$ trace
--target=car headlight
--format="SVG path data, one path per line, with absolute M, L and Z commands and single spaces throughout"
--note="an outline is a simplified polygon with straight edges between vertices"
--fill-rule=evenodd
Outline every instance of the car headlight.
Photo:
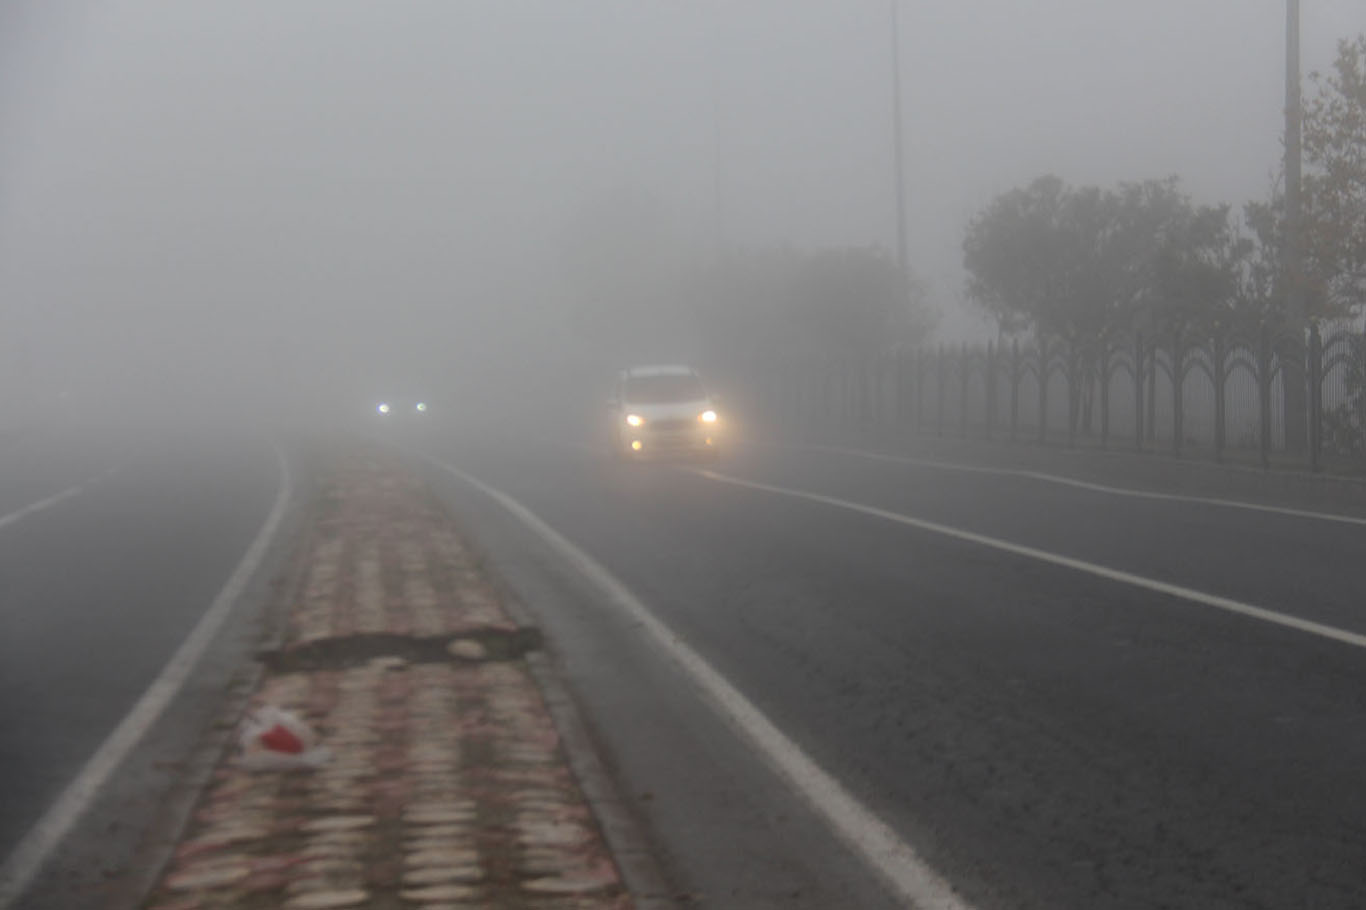
M 713 410 L 709 409 L 701 413 L 698 418 L 700 422 L 707 423 L 715 423 L 718 419 L 717 413 Z
M 423 402 L 418 402 L 415 406 L 416 411 L 425 413 L 428 409 L 427 403 Z
M 644 418 L 636 414 L 628 414 L 625 419 L 628 425 L 632 427 L 639 427 L 643 426 L 645 422 Z
M 377 412 L 382 415 L 389 413 L 391 409 L 389 403 L 380 403 L 377 408 Z

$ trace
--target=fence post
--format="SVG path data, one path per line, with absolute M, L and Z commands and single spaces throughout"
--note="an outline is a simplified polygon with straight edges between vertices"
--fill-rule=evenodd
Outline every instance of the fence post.
M 873 355 L 873 366 L 871 376 L 871 401 L 873 420 L 874 424 L 880 429 L 886 426 L 887 420 L 887 405 L 885 384 L 887 363 L 882 353 L 878 352 Z
M 873 420 L 872 413 L 872 383 L 871 379 L 876 363 L 875 358 L 867 361 L 860 357 L 857 371 L 858 415 L 861 430 L 867 430 L 871 425 Z
M 985 383 L 986 397 L 986 415 L 985 438 L 990 439 L 992 438 L 997 417 L 996 358 L 996 350 L 991 340 L 988 340 L 986 348 Z
M 1112 350 L 1108 340 L 1103 342 L 1098 360 L 1101 403 L 1101 446 L 1103 450 L 1108 448 L 1110 405 L 1109 395 L 1110 391 L 1110 375 Z
M 1019 387 L 1021 375 L 1021 364 L 1018 337 L 1012 340 L 1011 389 L 1011 411 L 1009 437 L 1013 443 L 1017 438 L 1019 407 Z
M 1211 349 L 1213 353 L 1212 373 L 1213 377 L 1215 400 L 1214 452 L 1216 463 L 1222 463 L 1226 439 L 1226 404 L 1225 400 L 1226 384 L 1226 372 L 1225 363 L 1227 354 L 1223 334 L 1216 334 L 1211 341 Z
M 860 358 L 859 377 L 860 407 L 859 411 L 862 430 L 866 431 L 874 427 L 876 423 L 876 403 L 874 397 L 877 360 L 875 354 L 865 358 Z
M 1136 332 L 1134 347 L 1134 374 L 1135 402 L 1135 449 L 1141 451 L 1143 446 L 1144 430 L 1144 351 L 1143 338 L 1141 332 Z
M 880 353 L 875 355 L 874 389 L 874 407 L 875 419 L 879 428 L 884 429 L 895 423 L 891 410 L 887 386 L 889 362 L 887 355 Z
M 1317 324 L 1311 324 L 1309 334 L 1308 361 L 1307 368 L 1304 372 L 1310 382 L 1308 399 L 1310 407 L 1310 469 L 1316 473 L 1322 469 L 1323 428 L 1322 397 L 1323 347 L 1320 331 Z
M 1263 468 L 1268 468 L 1270 460 L 1271 408 L 1270 394 L 1271 390 L 1271 345 L 1268 327 L 1264 324 L 1261 328 L 1258 355 L 1258 385 L 1260 430 L 1259 437 L 1260 459 Z
M 1046 337 L 1041 336 L 1038 340 L 1039 392 L 1039 416 L 1038 439 L 1039 443 L 1046 443 L 1049 373 L 1048 369 L 1049 361 L 1048 343 Z
M 836 375 L 836 383 L 835 406 L 837 410 L 835 417 L 835 424 L 842 430 L 847 430 L 850 423 L 850 362 L 842 354 L 835 369 Z
M 1080 393 L 1077 372 L 1077 362 L 1076 341 L 1069 341 L 1067 356 L 1067 367 L 1065 377 L 1068 387 L 1068 448 L 1075 447 L 1076 429 L 1079 415 Z
M 1150 347 L 1148 354 L 1151 365 L 1147 375 L 1148 386 L 1146 396 L 1147 411 L 1145 425 L 1148 441 L 1152 442 L 1154 450 L 1156 450 L 1156 398 L 1157 357 L 1159 353 L 1159 347 L 1154 338 L 1154 342 Z
M 792 418 L 791 412 L 795 402 L 794 390 L 791 386 L 791 366 L 786 363 L 779 363 L 768 367 L 777 381 L 777 400 L 772 419 L 779 428 L 784 428 Z
M 1177 458 L 1181 456 L 1184 428 L 1183 400 L 1184 378 L 1184 354 L 1179 330 L 1173 330 L 1172 337 L 1171 377 L 1173 401 L 1173 428 L 1172 455 Z
M 967 438 L 969 399 L 969 387 L 970 379 L 967 342 L 962 342 L 959 356 L 960 390 L 959 438 Z
M 851 429 L 856 429 L 859 418 L 859 391 L 858 386 L 859 366 L 855 360 L 850 357 L 846 357 L 843 368 L 844 384 L 844 404 L 845 426 Z
M 843 426 L 847 428 L 853 428 L 857 420 L 857 392 L 855 379 L 856 368 L 847 354 L 842 361 L 841 371 L 842 393 L 842 418 Z
M 895 359 L 895 411 L 898 430 L 904 430 L 908 420 L 908 414 L 906 390 L 906 378 L 907 372 L 905 362 L 907 350 L 903 347 L 899 347 L 896 352 Z
M 915 429 L 919 431 L 923 429 L 924 417 L 924 409 L 923 392 L 926 352 L 926 348 L 922 345 L 916 351 L 914 363 L 914 393 Z
M 945 346 L 941 341 L 938 347 L 938 354 L 936 388 L 937 403 L 936 426 L 936 436 L 943 436 L 945 418 L 946 380 L 947 366 Z

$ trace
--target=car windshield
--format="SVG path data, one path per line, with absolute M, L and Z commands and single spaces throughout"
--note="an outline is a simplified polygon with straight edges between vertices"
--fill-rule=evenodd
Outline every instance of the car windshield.
M 628 379 L 624 396 L 626 401 L 638 404 L 667 404 L 701 400 L 706 396 L 699 378 L 692 374 L 668 374 L 666 375 L 636 376 Z

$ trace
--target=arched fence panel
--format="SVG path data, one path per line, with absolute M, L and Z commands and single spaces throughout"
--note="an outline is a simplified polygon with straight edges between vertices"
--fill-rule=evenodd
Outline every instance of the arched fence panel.
M 990 393 L 988 385 L 988 366 L 986 354 L 983 352 L 975 356 L 970 354 L 966 366 L 964 395 L 965 411 L 962 417 L 962 430 L 964 435 L 977 437 L 989 435 L 988 421 L 990 414 L 989 401 Z
M 1202 344 L 1190 347 L 1184 353 L 1182 368 L 1179 435 L 1177 440 L 1178 452 L 1214 452 L 1217 448 L 1219 429 L 1217 425 L 1223 414 L 1216 401 L 1215 352 L 1211 346 Z
M 1330 457 L 1349 457 L 1366 449 L 1366 335 L 1348 332 L 1335 332 L 1322 341 L 1320 350 L 1322 367 L 1318 379 L 1319 409 L 1323 415 L 1319 449 Z
M 1047 376 L 1047 393 L 1044 403 L 1046 410 L 1046 425 L 1041 435 L 1041 439 L 1066 439 L 1072 424 L 1073 404 L 1073 391 L 1076 387 L 1070 374 L 1069 363 L 1060 352 L 1050 358 Z
M 1303 339 L 1267 331 L 1198 338 L 1113 337 L 1103 344 L 1079 345 L 1052 339 L 1008 339 L 999 343 L 921 346 L 867 358 L 833 356 L 794 358 L 765 366 L 746 397 L 760 403 L 766 422 L 822 433 L 860 431 L 1132 449 L 1230 461 L 1298 464 L 1317 469 L 1324 459 L 1366 461 L 1366 335 L 1340 331 L 1322 335 L 1312 328 Z M 1309 408 L 1305 440 L 1286 440 L 1285 381 L 1303 374 Z
M 1226 449 L 1247 454 L 1259 452 L 1261 445 L 1258 366 L 1257 350 L 1249 343 L 1240 342 L 1228 352 L 1223 365 L 1224 375 L 1224 429 Z

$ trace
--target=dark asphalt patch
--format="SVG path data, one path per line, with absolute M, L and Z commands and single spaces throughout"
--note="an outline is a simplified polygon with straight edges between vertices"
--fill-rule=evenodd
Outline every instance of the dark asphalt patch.
M 522 627 L 511 631 L 493 629 L 432 636 L 415 636 L 390 633 L 373 633 L 334 637 L 258 652 L 257 657 L 271 674 L 346 669 L 363 665 L 377 658 L 394 657 L 413 664 L 515 661 L 542 647 L 542 637 L 538 628 Z M 458 642 L 469 642 L 478 645 L 476 649 L 451 649 Z

